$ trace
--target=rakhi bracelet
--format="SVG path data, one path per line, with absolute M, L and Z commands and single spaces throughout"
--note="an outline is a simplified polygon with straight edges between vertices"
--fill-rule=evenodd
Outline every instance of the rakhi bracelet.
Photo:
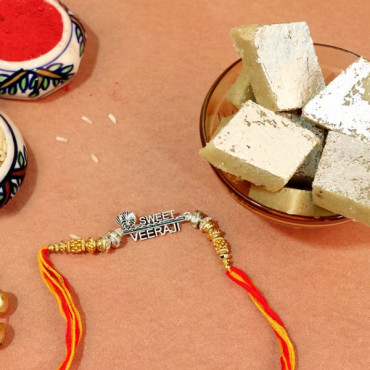
M 117 221 L 120 227 L 101 236 L 96 239 L 90 237 L 86 239 L 73 239 L 67 242 L 63 241 L 41 248 L 38 254 L 39 267 L 42 278 L 50 291 L 57 299 L 60 311 L 67 323 L 66 338 L 66 355 L 59 367 L 60 370 L 65 370 L 70 368 L 82 335 L 82 324 L 80 315 L 74 303 L 69 285 L 66 280 L 54 267 L 49 258 L 50 253 L 64 253 L 71 254 L 107 252 L 112 248 L 118 248 L 124 236 L 129 236 L 135 241 L 150 239 L 162 235 L 174 233 L 180 231 L 180 222 L 190 222 L 194 228 L 198 228 L 205 233 L 213 245 L 216 253 L 224 268 L 228 277 L 237 284 L 246 290 L 252 301 L 270 324 L 277 338 L 281 354 L 280 361 L 283 370 L 295 370 L 295 350 L 283 323 L 277 314 L 272 309 L 262 294 L 243 271 L 233 266 L 229 243 L 225 240 L 223 231 L 219 229 L 216 222 L 210 217 L 206 217 L 199 211 L 192 213 L 186 212 L 179 216 L 174 216 L 174 211 L 170 210 L 139 218 L 139 225 L 135 213 L 127 211 L 117 216 Z

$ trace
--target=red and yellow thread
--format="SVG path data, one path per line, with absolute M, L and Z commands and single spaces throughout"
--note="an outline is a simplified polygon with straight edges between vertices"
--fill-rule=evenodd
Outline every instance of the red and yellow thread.
M 65 278 L 57 272 L 48 257 L 50 252 L 48 248 L 45 247 L 40 249 L 38 256 L 39 266 L 41 275 L 44 282 L 52 294 L 56 297 L 60 311 L 67 323 L 66 338 L 66 353 L 64 361 L 60 365 L 58 369 L 61 370 L 69 370 L 75 355 L 76 349 L 81 338 L 82 332 L 82 325 L 80 315 L 74 303 L 69 286 Z
M 277 314 L 272 309 L 262 294 L 243 271 L 232 266 L 226 273 L 228 277 L 247 291 L 251 299 L 262 314 L 268 321 L 273 329 L 278 339 L 281 355 L 281 364 L 283 370 L 295 370 L 295 354 L 294 347 L 285 328 L 283 323 Z
M 199 227 L 207 236 L 212 243 L 219 258 L 226 271 L 228 277 L 247 291 L 251 299 L 262 314 L 268 321 L 273 329 L 277 337 L 281 353 L 281 362 L 282 370 L 295 370 L 295 354 L 294 347 L 285 328 L 283 323 L 277 314 L 272 310 L 264 296 L 262 294 L 243 271 L 232 266 L 232 261 L 229 243 L 223 238 L 223 231 L 219 229 L 215 221 L 211 217 L 202 218 L 201 214 L 198 210 L 194 215 L 194 219 L 193 224 L 196 225 L 199 221 Z

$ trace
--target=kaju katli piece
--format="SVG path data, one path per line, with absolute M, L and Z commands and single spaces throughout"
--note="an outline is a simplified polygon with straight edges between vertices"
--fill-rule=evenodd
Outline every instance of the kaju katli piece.
M 247 71 L 255 98 L 258 104 L 273 111 L 286 111 L 301 108 L 319 92 L 325 85 L 323 75 L 318 60 L 307 22 L 292 22 L 288 23 L 261 25 L 255 24 L 236 27 L 230 31 L 234 46 L 242 58 Z
M 135 241 L 148 239 L 163 235 L 175 233 L 180 231 L 180 222 L 190 222 L 192 226 L 203 231 L 211 242 L 229 278 L 246 290 L 254 304 L 271 325 L 277 337 L 281 354 L 281 362 L 282 370 L 295 370 L 295 352 L 294 347 L 281 319 L 272 309 L 262 294 L 243 271 L 232 266 L 232 261 L 229 243 L 225 240 L 223 231 L 219 229 L 216 222 L 210 217 L 205 217 L 199 210 L 193 213 L 187 212 L 175 217 L 173 210 L 168 210 L 139 218 L 139 225 L 134 212 L 126 211 L 116 217 L 120 227 L 96 239 L 90 237 L 86 239 L 73 239 L 67 242 L 63 241 L 40 248 L 38 256 L 39 266 L 42 278 L 50 291 L 54 294 L 58 302 L 60 311 L 67 322 L 66 341 L 66 357 L 59 367 L 60 370 L 65 370 L 70 368 L 78 345 L 82 335 L 82 325 L 80 315 L 73 301 L 71 290 L 66 280 L 54 267 L 49 258 L 50 253 L 63 253 L 72 254 L 106 252 L 111 248 L 119 248 L 123 236 L 129 236 Z

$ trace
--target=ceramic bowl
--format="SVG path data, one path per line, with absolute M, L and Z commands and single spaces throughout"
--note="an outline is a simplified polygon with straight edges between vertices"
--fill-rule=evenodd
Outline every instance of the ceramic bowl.
M 66 7 L 60 1 L 54 0 L 45 0 L 45 2 L 53 6 L 60 13 L 63 26 L 63 30 L 61 38 L 57 45 L 47 52 L 39 57 L 32 59 L 21 61 L 12 61 L 0 60 L 0 97 L 5 98 L 30 100 L 44 97 L 60 88 L 70 81 L 78 71 L 85 46 L 86 38 L 86 34 L 83 26 L 77 17 Z
M 0 112 L 0 127 L 4 133 L 7 147 L 7 153 L 4 161 L 0 165 L 0 209 L 4 206 L 12 199 L 19 189 L 23 182 L 27 168 L 27 151 L 25 143 L 21 134 L 17 127 L 14 124 L 6 115 Z
M 288 214 L 265 206 L 248 197 L 250 185 L 247 181 L 235 181 L 235 177 L 228 174 L 212 166 L 214 172 L 233 198 L 249 210 L 258 215 L 266 219 L 282 224 L 297 227 L 316 227 L 331 226 L 351 221 L 340 215 L 336 215 L 317 217 L 305 216 Z M 234 114 L 237 110 L 225 99 L 230 88 L 236 79 L 242 66 L 241 60 L 238 60 L 226 69 L 216 80 L 211 87 L 207 94 L 202 107 L 200 121 L 200 133 L 202 145 L 205 146 L 218 126 L 222 118 Z M 332 80 L 341 72 L 356 60 L 359 56 L 356 54 L 341 48 L 322 44 L 315 44 L 315 48 L 326 83 Z

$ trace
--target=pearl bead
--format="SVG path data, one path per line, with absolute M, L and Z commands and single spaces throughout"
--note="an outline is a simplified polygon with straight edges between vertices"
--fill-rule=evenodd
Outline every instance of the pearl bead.
M 5 338 L 5 331 L 4 327 L 0 322 L 0 344 L 1 346 L 4 342 Z
M 6 294 L 2 291 L 0 291 L 0 314 L 4 314 L 6 311 L 8 307 L 8 298 Z

